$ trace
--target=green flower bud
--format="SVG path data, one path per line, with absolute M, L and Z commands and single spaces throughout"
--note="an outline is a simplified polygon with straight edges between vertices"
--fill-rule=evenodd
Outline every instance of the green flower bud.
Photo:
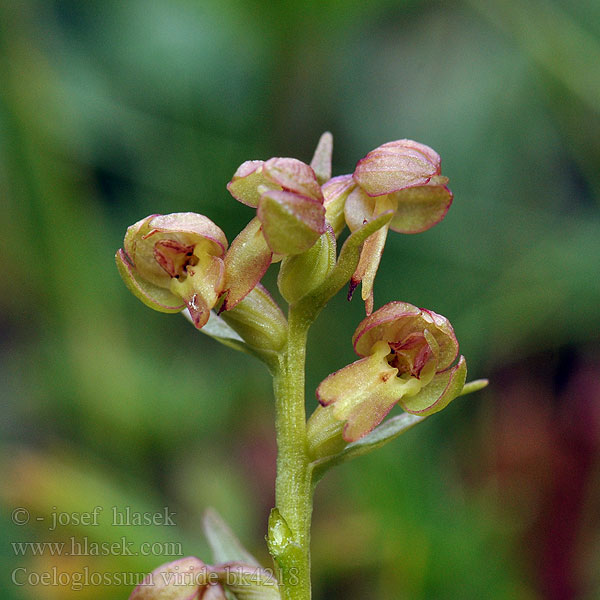
M 335 233 L 336 237 L 338 237 L 346 225 L 345 216 L 345 204 L 349 194 L 357 187 L 352 175 L 343 175 L 331 179 L 321 187 L 324 197 L 324 204 L 326 211 L 326 220 L 332 227 Z M 353 232 L 361 226 L 352 229 Z
M 280 308 L 267 291 L 261 284 L 257 284 L 247 296 L 232 309 L 223 312 L 219 315 L 231 328 L 235 330 L 250 347 L 258 350 L 279 351 L 285 344 L 287 333 L 287 321 Z
M 309 250 L 303 253 L 284 258 L 281 265 L 277 281 L 279 289 L 283 297 L 289 304 L 293 304 L 313 290 L 324 281 L 335 265 L 336 259 L 336 241 L 333 231 L 330 227 Z

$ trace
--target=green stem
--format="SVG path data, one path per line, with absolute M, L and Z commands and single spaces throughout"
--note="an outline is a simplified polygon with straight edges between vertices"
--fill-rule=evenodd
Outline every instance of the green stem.
M 309 600 L 311 596 L 310 573 L 310 528 L 313 490 L 307 450 L 305 404 L 305 361 L 307 332 L 311 323 L 307 318 L 290 307 L 288 318 L 289 327 L 287 344 L 274 378 L 274 388 L 276 403 L 276 426 L 278 450 L 276 489 L 276 507 L 288 526 L 291 538 L 287 558 L 274 556 L 279 569 L 282 600 Z

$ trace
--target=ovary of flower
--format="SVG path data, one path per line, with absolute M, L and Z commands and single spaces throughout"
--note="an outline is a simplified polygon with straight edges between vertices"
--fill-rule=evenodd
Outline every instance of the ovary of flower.
M 209 218 L 193 213 L 174 213 L 167 215 L 151 215 L 128 228 L 124 242 L 124 248 L 118 251 L 116 259 L 119 271 L 129 289 L 148 306 L 162 312 L 179 312 L 187 306 L 195 326 L 199 329 L 207 323 L 211 310 L 217 302 L 224 286 L 224 258 L 227 247 L 227 241 L 223 232 Z
M 317 389 L 317 396 L 321 405 L 328 408 L 336 419 L 344 422 L 343 437 L 346 442 L 355 441 L 368 433 L 382 421 L 397 402 L 405 411 L 419 415 L 429 415 L 442 409 L 462 391 L 466 376 L 466 362 L 462 356 L 455 366 L 451 366 L 458 354 L 458 345 L 452 328 L 447 319 L 431 311 L 418 308 L 404 302 L 391 302 L 361 321 L 353 337 L 354 348 L 361 359 L 326 378 Z

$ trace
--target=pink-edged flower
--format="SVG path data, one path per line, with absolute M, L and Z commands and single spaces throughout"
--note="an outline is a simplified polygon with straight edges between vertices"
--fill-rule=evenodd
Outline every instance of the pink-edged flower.
M 327 377 L 318 387 L 317 396 L 321 405 L 331 411 L 336 420 L 344 422 L 343 437 L 346 442 L 356 441 L 375 428 L 398 402 L 406 412 L 425 416 L 443 409 L 462 391 L 466 377 L 466 362 L 462 355 L 456 365 L 452 366 L 458 354 L 458 344 L 452 326 L 446 318 L 429 310 L 421 309 L 405 302 L 391 302 L 373 313 L 360 323 L 353 337 L 354 349 L 361 359 Z
M 224 255 L 227 249 L 227 240 L 221 229 L 205 216 L 193 213 L 174 213 L 166 215 L 150 215 L 129 227 L 124 240 L 124 248 L 119 250 L 116 255 L 117 266 L 124 281 L 132 293 L 148 306 L 156 310 L 169 313 L 178 312 L 187 307 L 197 328 L 204 326 L 223 289 L 225 281 Z
M 452 202 L 453 196 L 447 185 L 448 179 L 441 175 L 441 159 L 433 149 L 417 142 L 405 139 L 386 143 L 372 151 L 359 161 L 353 174 L 334 178 L 323 186 L 327 216 L 337 233 L 343 224 L 341 214 L 352 232 L 358 229 L 366 222 L 385 212 L 391 211 L 394 215 L 389 225 L 380 229 L 365 242 L 359 264 L 351 282 L 351 291 L 362 281 L 362 297 L 366 304 L 367 314 L 371 314 L 373 307 L 373 284 L 385 244 L 388 229 L 402 233 L 417 233 L 425 231 L 441 221 L 446 214 Z
M 256 216 L 233 242 L 226 260 L 226 295 L 224 309 L 228 310 L 237 304 L 263 276 L 271 262 L 285 256 L 301 254 L 311 248 L 326 230 L 325 212 L 322 192 L 314 170 L 308 165 L 294 158 L 272 158 L 266 161 L 255 160 L 243 162 L 226 187 L 235 199 L 257 210 Z
M 160 566 L 146 576 L 130 595 L 129 600 L 226 600 L 229 596 L 225 593 L 226 589 L 240 600 L 280 600 L 278 584 L 271 572 L 254 565 L 235 562 L 228 562 L 213 566 L 207 565 L 195 557 L 186 557 Z
M 195 557 L 187 557 L 160 566 L 146 576 L 140 585 L 136 586 L 128 600 L 226 600 L 225 591 L 219 583 L 219 578 L 212 570 L 199 559 Z

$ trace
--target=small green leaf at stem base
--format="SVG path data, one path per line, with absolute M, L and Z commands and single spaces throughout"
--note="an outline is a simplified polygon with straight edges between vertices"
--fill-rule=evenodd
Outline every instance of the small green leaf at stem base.
M 267 542 L 269 552 L 282 574 L 282 582 L 290 579 L 285 575 L 289 573 L 294 574 L 294 569 L 298 569 L 303 564 L 304 556 L 303 550 L 295 541 L 292 533 L 286 521 L 277 508 L 273 508 L 270 514 L 269 519 Z

